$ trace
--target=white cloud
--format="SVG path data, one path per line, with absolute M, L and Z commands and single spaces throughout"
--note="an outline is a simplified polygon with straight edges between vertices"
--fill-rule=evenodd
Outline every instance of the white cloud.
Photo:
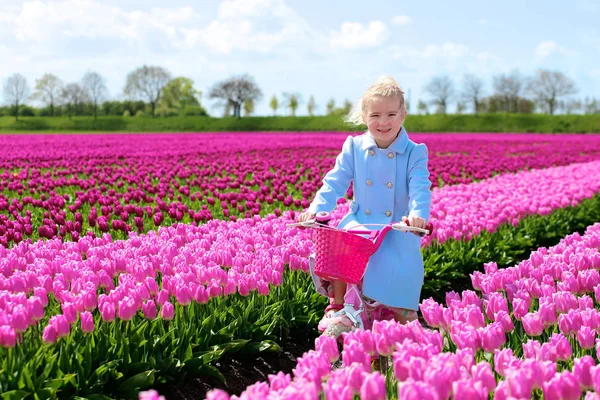
M 422 51 L 422 55 L 426 57 L 440 57 L 459 58 L 464 56 L 470 53 L 470 49 L 466 45 L 453 43 L 451 42 L 447 42 L 441 45 L 430 44 L 426 46 Z
M 381 45 L 386 41 L 389 36 L 389 33 L 384 23 L 380 21 L 371 21 L 366 28 L 363 24 L 354 22 L 344 22 L 341 27 L 341 30 L 332 32 L 329 41 L 331 47 L 348 49 L 352 48 L 369 47 L 373 47 Z
M 488 27 L 500 27 L 501 25 L 496 22 L 492 21 L 489 20 L 484 18 L 481 18 L 477 20 L 477 24 L 480 25 Z
M 541 41 L 535 49 L 534 54 L 538 57 L 544 58 L 549 56 L 555 53 L 561 54 L 565 56 L 572 57 L 577 55 L 577 52 L 571 50 L 559 45 L 553 41 Z
M 409 16 L 403 15 L 397 15 L 392 18 L 392 23 L 398 25 L 404 25 L 409 23 L 413 21 L 412 20 Z

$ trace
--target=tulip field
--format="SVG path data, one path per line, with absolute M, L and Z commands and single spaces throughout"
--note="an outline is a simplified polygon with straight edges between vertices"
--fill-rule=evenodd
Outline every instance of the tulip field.
M 280 350 L 281 343 L 299 329 L 315 328 L 327 301 L 315 292 L 307 270 L 313 247 L 310 231 L 285 227 L 310 203 L 348 134 L 316 132 L 310 133 L 138 134 L 76 135 L 0 135 L 0 394 L 7 399 L 87 398 L 92 399 L 133 398 L 160 399 L 158 389 L 184 384 L 189 378 L 207 376 L 226 383 L 216 364 L 234 356 L 249 359 Z M 426 274 L 419 321 L 404 325 L 382 320 L 371 330 L 344 334 L 342 353 L 333 338 L 321 336 L 291 371 L 283 371 L 247 387 L 243 393 L 215 389 L 207 393 L 206 399 L 581 399 L 600 399 L 600 250 L 600 135 L 460 134 L 410 134 L 412 141 L 427 143 L 433 194 L 431 216 L 435 232 L 421 242 Z M 334 224 L 348 211 L 352 187 L 332 214 Z M 377 355 L 390 357 L 389 371 L 378 371 L 370 361 Z

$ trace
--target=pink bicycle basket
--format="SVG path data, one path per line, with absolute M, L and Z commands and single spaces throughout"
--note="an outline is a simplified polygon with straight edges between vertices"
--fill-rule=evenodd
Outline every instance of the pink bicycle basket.
M 315 266 L 314 271 L 316 275 L 326 280 L 339 280 L 351 284 L 356 284 L 360 283 L 365 272 L 369 257 L 376 251 L 377 247 L 373 241 L 365 237 L 355 234 L 346 232 L 342 230 L 327 228 L 320 228 L 315 230 L 314 235 L 314 241 L 316 249 L 315 253 Z

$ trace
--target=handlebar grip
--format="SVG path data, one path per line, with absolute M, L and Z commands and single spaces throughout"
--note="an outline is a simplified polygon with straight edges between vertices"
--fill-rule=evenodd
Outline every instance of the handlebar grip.
M 428 236 L 432 234 L 433 232 L 433 224 L 431 222 L 426 225 L 425 229 L 429 231 Z

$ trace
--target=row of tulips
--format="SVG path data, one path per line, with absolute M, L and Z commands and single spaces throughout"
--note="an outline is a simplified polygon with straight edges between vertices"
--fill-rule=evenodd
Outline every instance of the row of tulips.
M 63 243 L 53 240 L 35 245 L 23 243 L 10 250 L 3 249 L 0 264 L 0 290 L 4 291 L 0 305 L 2 324 L 21 332 L 34 325 L 44 316 L 44 308 L 48 303 L 48 294 L 52 295 L 60 305 L 64 319 L 71 325 L 77 318 L 77 314 L 98 308 L 105 322 L 117 317 L 127 321 L 140 310 L 151 319 L 160 311 L 168 317 L 171 313 L 171 297 L 184 306 L 194 300 L 202 305 L 211 298 L 238 292 L 244 297 L 254 290 L 263 295 L 269 293 L 269 285 L 279 286 L 282 282 L 284 265 L 288 263 L 292 270 L 307 270 L 307 256 L 313 251 L 309 231 L 287 230 L 285 224 L 294 218 L 291 211 L 281 219 L 271 215 L 263 219 L 257 216 L 232 223 L 215 220 L 199 227 L 180 225 L 139 236 L 132 233 L 129 240 L 112 242 L 109 235 L 99 238 L 86 237 L 78 242 Z M 600 169 L 597 162 L 526 172 L 522 172 L 504 179 L 500 177 L 469 185 L 446 187 L 436 191 L 432 215 L 439 215 L 449 202 L 447 219 L 432 219 L 440 232 L 456 222 L 451 210 L 460 206 L 439 195 L 450 191 L 448 196 L 465 197 L 469 194 L 486 193 L 488 206 L 493 212 L 498 205 L 489 200 L 498 199 L 504 204 L 515 204 L 513 220 L 527 212 L 541 212 L 551 204 L 573 204 L 600 189 L 594 179 Z M 467 208 L 462 214 L 470 217 L 469 223 L 492 230 L 502 222 L 501 218 L 490 221 L 487 209 L 478 214 Z M 530 196 L 529 201 L 541 208 L 519 207 L 515 197 L 506 197 L 525 188 L 533 181 L 537 181 L 539 190 Z M 56 318 L 46 327 L 48 340 L 55 339 L 59 331 Z M 334 214 L 334 222 L 345 212 L 343 203 Z M 557 187 L 561 197 L 556 200 Z M 162 279 L 157 283 L 157 272 Z M 27 292 L 35 295 L 27 298 Z M 99 289 L 105 293 L 97 295 Z
M 365 399 L 489 399 L 526 399 L 535 398 L 577 400 L 584 394 L 586 399 L 600 399 L 600 338 L 600 314 L 598 310 L 600 294 L 600 222 L 588 228 L 584 235 L 572 234 L 550 249 L 541 248 L 528 259 L 513 267 L 500 269 L 492 262 L 485 265 L 485 272 L 473 276 L 474 287 L 481 291 L 480 295 L 471 290 L 447 293 L 446 307 L 430 299 L 421 304 L 422 315 L 430 328 L 425 328 L 417 321 L 403 325 L 390 321 L 377 321 L 371 331 L 355 331 L 343 336 L 342 367 L 333 371 L 332 365 L 339 357 L 337 344 L 333 338 L 322 336 L 316 340 L 315 348 L 300 358 L 292 376 L 281 373 L 269 376 L 269 383 L 257 382 L 239 396 L 230 396 L 222 390 L 212 390 L 206 397 L 210 400 L 248 399 L 319 399 L 352 399 L 357 395 Z M 377 356 L 392 357 L 392 367 L 382 374 L 371 370 L 371 359 Z
M 126 238 L 129 231 L 144 232 L 176 222 L 199 224 L 215 218 L 229 220 L 306 207 L 320 185 L 324 173 L 330 168 L 346 134 L 335 133 L 271 134 L 242 134 L 160 135 L 21 136 L 3 136 L 0 141 L 0 245 L 6 247 L 27 239 L 59 237 L 75 241 L 86 235 L 100 236 L 108 231 L 116 238 Z M 600 155 L 600 141 L 596 136 L 582 135 L 555 136 L 428 134 L 410 136 L 417 141 L 426 143 L 431 151 L 429 165 L 433 185 L 464 183 L 487 178 L 498 173 L 596 160 Z M 305 153 L 313 155 L 307 160 Z
M 59 319 L 74 323 L 79 313 L 98 309 L 106 322 L 116 317 L 128 321 L 140 310 L 150 319 L 156 317 L 159 307 L 163 317 L 172 314 L 171 298 L 185 306 L 193 300 L 203 305 L 211 298 L 238 293 L 246 297 L 252 290 L 264 295 L 269 293 L 269 285 L 281 286 L 285 264 L 292 270 L 308 271 L 307 257 L 312 251 L 311 232 L 285 228 L 294 217 L 294 212 L 286 212 L 281 219 L 272 214 L 263 219 L 258 216 L 233 222 L 214 220 L 200 226 L 179 225 L 142 235 L 131 233 L 128 241 L 112 241 L 108 234 L 101 238 L 86 237 L 77 242 L 63 242 L 51 240 L 34 244 L 22 243 L 9 250 L 0 247 L 0 325 L 11 326 L 18 332 L 23 332 L 42 318 L 50 294 L 59 303 L 63 316 L 56 316 L 46 328 L 48 342 L 55 339 L 59 331 Z M 503 223 L 517 221 L 528 213 L 542 214 L 553 207 L 574 205 L 600 191 L 600 161 L 507 175 L 468 185 L 450 186 L 435 190 L 432 214 L 439 245 L 443 242 L 445 231 L 465 232 L 466 228 L 493 231 Z M 347 206 L 342 203 L 334 213 L 333 224 L 343 214 Z M 464 205 L 460 219 L 455 217 L 467 196 L 474 196 L 476 200 Z M 519 202 L 516 193 L 525 193 L 527 200 Z M 526 191 L 533 182 L 537 183 L 536 192 Z M 484 210 L 468 204 L 488 204 Z

